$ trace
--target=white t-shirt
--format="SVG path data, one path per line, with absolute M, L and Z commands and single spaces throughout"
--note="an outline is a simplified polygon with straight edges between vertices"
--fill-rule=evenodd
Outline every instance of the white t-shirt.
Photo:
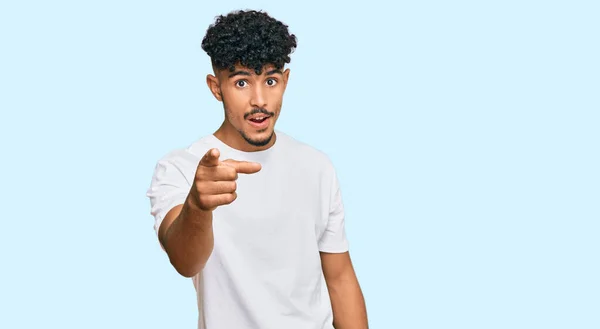
M 218 207 L 213 214 L 214 249 L 204 269 L 193 278 L 199 310 L 198 329 L 333 329 L 331 305 L 321 266 L 319 252 L 341 253 L 348 250 L 344 221 L 344 210 L 335 168 L 325 154 L 276 130 L 276 142 L 270 149 L 257 152 L 244 152 L 231 148 L 212 135 L 201 138 L 187 148 L 174 151 L 162 158 L 157 164 L 148 193 L 157 231 L 163 218 L 172 207 L 183 203 L 191 187 L 197 166 L 203 155 L 211 148 L 218 148 L 221 154 L 220 160 L 230 159 L 259 162 L 263 167 L 257 174 L 239 174 L 237 182 L 237 198 L 232 204 Z

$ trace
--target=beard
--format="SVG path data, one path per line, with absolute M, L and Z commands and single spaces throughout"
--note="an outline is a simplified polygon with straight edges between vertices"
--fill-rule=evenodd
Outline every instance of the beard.
M 273 130 L 270 135 L 268 137 L 261 139 L 253 139 L 246 135 L 244 131 L 240 129 L 238 131 L 245 141 L 251 145 L 258 147 L 261 147 L 269 144 L 274 134 Z M 259 131 L 261 132 L 265 131 L 264 129 L 263 131 Z

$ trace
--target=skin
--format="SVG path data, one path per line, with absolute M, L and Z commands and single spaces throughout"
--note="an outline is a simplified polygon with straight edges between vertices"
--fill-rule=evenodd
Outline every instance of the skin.
M 219 160 L 219 149 L 210 149 L 202 159 L 197 168 L 194 182 L 185 203 L 175 207 L 166 215 L 159 230 L 159 238 L 174 268 L 184 277 L 192 277 L 203 269 L 214 247 L 214 238 L 212 228 L 212 212 L 216 207 L 234 202 L 236 198 L 236 180 L 239 174 L 252 174 L 261 170 L 260 164 L 233 160 Z M 233 148 L 248 152 L 266 150 L 276 142 L 275 125 L 281 110 L 283 97 L 290 73 L 289 69 L 279 70 L 271 65 L 266 65 L 258 76 L 253 70 L 237 65 L 235 71 L 214 69 L 214 75 L 207 75 L 206 82 L 211 92 L 218 101 L 223 103 L 225 116 L 224 121 L 214 134 L 219 139 Z M 336 329 L 368 329 L 365 301 L 354 270 L 349 253 L 322 253 L 320 255 L 324 275 L 329 292 L 334 316 L 334 325 Z M 257 129 L 248 122 L 247 115 L 259 109 L 270 116 L 267 128 Z
M 283 97 L 289 77 L 290 69 L 283 70 L 277 69 L 272 65 L 266 65 L 260 75 L 240 65 L 236 65 L 234 72 L 214 68 L 215 75 L 208 75 L 206 79 L 208 87 L 213 95 L 218 101 L 223 103 L 225 114 L 225 119 L 214 135 L 233 148 L 248 152 L 264 150 L 272 146 L 276 139 L 274 132 L 276 122 L 280 115 Z M 270 115 L 268 127 L 260 130 L 252 126 L 245 117 L 256 109 L 262 109 L 264 113 Z

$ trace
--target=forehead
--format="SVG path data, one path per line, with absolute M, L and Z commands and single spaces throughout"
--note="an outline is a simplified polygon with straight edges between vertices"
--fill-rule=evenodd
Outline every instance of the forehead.
M 277 69 L 275 65 L 271 64 L 267 64 L 263 66 L 261 72 L 257 75 L 255 70 L 246 66 L 240 64 L 236 64 L 232 70 L 228 68 L 219 70 L 219 75 L 225 78 L 232 78 L 238 76 L 241 72 L 244 75 L 249 76 L 247 75 L 256 76 L 265 75 L 269 73 L 275 73 Z

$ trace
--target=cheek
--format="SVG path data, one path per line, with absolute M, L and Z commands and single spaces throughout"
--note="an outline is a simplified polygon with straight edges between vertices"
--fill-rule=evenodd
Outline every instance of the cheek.
M 283 100 L 280 98 L 277 103 L 275 108 L 277 116 L 279 116 L 280 112 L 281 112 Z
M 224 94 L 223 101 L 224 106 L 226 114 L 230 120 L 243 120 L 243 116 L 245 112 L 244 101 L 242 95 L 236 95 L 232 93 Z
M 243 114 L 235 111 L 231 109 L 227 108 L 226 111 L 226 115 L 229 121 L 235 125 L 237 126 L 238 125 L 244 121 Z

